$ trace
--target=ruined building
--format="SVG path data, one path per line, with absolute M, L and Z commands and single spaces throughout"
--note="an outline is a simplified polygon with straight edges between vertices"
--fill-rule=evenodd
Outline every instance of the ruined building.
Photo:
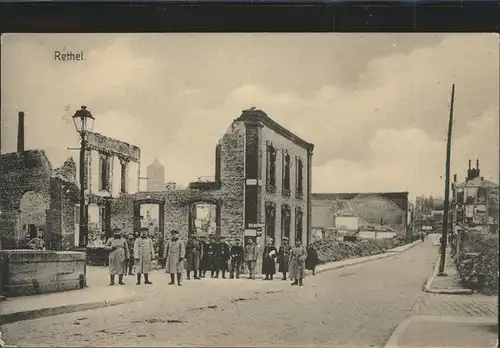
M 19 112 L 18 142 L 17 151 L 0 155 L 0 249 L 11 249 L 24 247 L 29 239 L 35 237 L 38 231 L 43 231 L 48 248 L 58 250 L 66 248 L 72 245 L 74 230 L 74 206 L 78 201 L 79 189 L 75 179 L 76 170 L 74 160 L 70 157 L 62 167 L 54 170 L 43 150 L 24 150 L 24 112 Z
M 111 224 L 127 231 L 131 231 L 140 227 L 140 205 L 145 204 L 159 204 L 159 231 L 166 236 L 170 230 L 177 229 L 184 238 L 197 230 L 194 221 L 196 210 L 192 208 L 199 204 L 211 204 L 215 206 L 215 234 L 230 237 L 259 236 L 263 239 L 266 235 L 272 237 L 279 244 L 283 235 L 292 239 L 299 238 L 306 244 L 310 239 L 311 204 L 311 166 L 313 145 L 303 140 L 268 117 L 265 112 L 253 108 L 242 112 L 241 116 L 234 120 L 216 146 L 215 151 L 215 179 L 211 181 L 202 181 L 192 182 L 187 189 L 139 192 L 132 195 L 123 195 L 112 202 L 111 215 Z

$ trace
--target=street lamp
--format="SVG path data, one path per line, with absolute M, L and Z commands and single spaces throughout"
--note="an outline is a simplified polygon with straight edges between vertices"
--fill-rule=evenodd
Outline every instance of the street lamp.
M 80 204 L 79 243 L 78 248 L 86 248 L 88 240 L 88 226 L 86 210 L 85 193 L 85 169 L 86 163 L 85 158 L 86 144 L 88 132 L 92 130 L 94 121 L 95 120 L 90 111 L 88 111 L 86 106 L 81 106 L 80 110 L 76 111 L 72 118 L 76 129 L 80 136 L 80 159 L 79 170 L 80 192 Z

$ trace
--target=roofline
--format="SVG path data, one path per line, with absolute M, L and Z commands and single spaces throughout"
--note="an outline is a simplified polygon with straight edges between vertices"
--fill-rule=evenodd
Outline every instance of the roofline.
M 407 191 L 392 191 L 390 192 L 345 192 L 325 193 L 311 193 L 312 198 L 314 198 L 314 196 L 323 195 L 350 195 L 354 194 L 361 195 L 381 195 L 386 194 L 384 195 L 391 194 L 404 194 L 408 195 L 410 193 Z
M 243 110 L 241 115 L 233 121 L 253 122 L 257 122 L 273 130 L 277 133 L 298 145 L 306 149 L 312 153 L 314 149 L 314 144 L 308 142 L 298 136 L 269 117 L 264 111 L 256 109 L 251 109 L 247 110 Z

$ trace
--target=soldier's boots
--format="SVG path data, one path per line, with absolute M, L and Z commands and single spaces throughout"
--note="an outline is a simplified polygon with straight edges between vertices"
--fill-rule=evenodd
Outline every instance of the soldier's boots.
M 296 279 L 290 284 L 293 286 L 300 284 L 298 283 L 300 282 Z
M 125 283 L 123 281 L 123 276 L 125 275 L 121 274 L 119 275 L 118 276 L 118 280 L 119 278 L 118 284 L 121 285 L 125 285 Z
M 283 276 L 282 280 L 287 280 L 286 272 L 283 272 Z
M 181 282 L 181 278 L 182 274 L 181 273 L 177 273 L 177 282 L 178 286 L 182 286 Z
M 145 282 L 143 283 L 150 285 L 153 283 L 149 281 L 149 275 L 148 273 L 144 273 Z
M 224 270 L 222 270 L 222 278 L 225 279 L 226 279 L 226 274 L 225 276 L 226 271 Z
M 171 282 L 170 280 L 169 285 L 174 285 L 175 283 L 175 274 L 171 273 L 170 276 Z
M 110 275 L 110 284 L 109 284 L 110 286 L 115 285 L 115 275 Z
M 137 280 L 136 285 L 141 285 L 141 274 L 139 273 L 137 273 Z
M 302 277 L 300 280 L 299 278 L 298 284 L 299 286 L 303 286 L 303 282 Z
M 187 276 L 187 279 L 190 280 L 191 278 L 190 277 L 190 273 L 192 272 L 188 271 L 186 272 Z M 196 271 L 194 277 L 196 280 Z

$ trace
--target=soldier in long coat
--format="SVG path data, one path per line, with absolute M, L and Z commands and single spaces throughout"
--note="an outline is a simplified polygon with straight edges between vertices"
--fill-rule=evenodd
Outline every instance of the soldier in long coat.
M 295 247 L 291 249 L 290 256 L 290 277 L 294 279 L 294 282 L 290 285 L 296 285 L 303 286 L 303 279 L 305 276 L 305 261 L 307 257 L 307 250 L 303 247 L 301 242 L 298 239 L 295 244 Z
M 265 276 L 265 280 L 273 280 L 273 277 L 276 272 L 276 265 L 275 260 L 277 256 L 277 251 L 272 238 L 268 238 L 267 243 L 263 251 L 262 272 Z
M 141 285 L 141 274 L 144 274 L 144 284 L 152 284 L 149 280 L 149 274 L 152 269 L 152 261 L 154 257 L 154 246 L 152 240 L 148 236 L 148 228 L 141 228 L 140 232 L 141 232 L 140 238 L 136 238 L 134 245 L 134 254 L 137 277 L 137 285 Z
M 214 260 L 215 256 L 214 251 L 215 243 L 213 235 L 210 235 L 208 240 L 206 240 L 203 244 L 203 257 L 201 261 L 201 267 L 203 271 L 202 273 L 202 277 L 205 277 L 207 271 L 210 270 L 211 274 L 212 279 L 213 278 L 215 274 L 215 269 Z
M 128 247 L 126 241 L 122 238 L 121 231 L 118 227 L 113 230 L 113 236 L 108 239 L 105 245 L 105 249 L 110 250 L 109 257 L 109 263 L 110 285 L 115 285 L 115 276 L 118 275 L 120 285 L 124 285 L 123 276 L 126 272 L 125 261 L 127 260 L 129 253 Z
M 240 241 L 237 237 L 235 240 L 235 245 L 232 246 L 230 250 L 231 259 L 231 263 L 230 278 L 234 280 L 234 274 L 236 270 L 236 279 L 240 279 L 240 273 L 244 258 L 244 249 L 242 245 L 241 246 Z
M 225 272 L 229 270 L 229 266 L 228 264 L 230 257 L 230 250 L 228 245 L 225 241 L 225 237 L 221 236 L 219 239 L 219 242 L 214 244 L 214 250 L 215 278 L 219 278 L 219 271 L 222 271 L 222 278 L 226 279 Z
M 198 272 L 200 268 L 200 261 L 202 257 L 203 251 L 203 247 L 201 243 L 198 239 L 196 235 L 192 235 L 186 244 L 186 251 L 187 279 L 190 279 L 190 274 L 192 270 L 194 273 L 194 279 L 200 279 Z
M 175 230 L 172 230 L 171 233 L 172 236 L 170 241 L 166 244 L 165 251 L 164 255 L 166 256 L 166 264 L 165 268 L 166 272 L 170 274 L 171 281 L 170 281 L 169 285 L 175 284 L 175 275 L 177 275 L 177 282 L 178 286 L 182 286 L 181 281 L 182 273 L 184 269 L 183 263 L 185 258 L 185 248 L 184 244 L 178 237 L 179 232 Z
M 282 245 L 279 248 L 277 259 L 277 261 L 279 265 L 279 270 L 283 275 L 283 280 L 287 280 L 287 273 L 289 270 L 289 258 L 291 247 L 289 244 L 289 240 L 288 237 L 283 237 L 282 241 Z

